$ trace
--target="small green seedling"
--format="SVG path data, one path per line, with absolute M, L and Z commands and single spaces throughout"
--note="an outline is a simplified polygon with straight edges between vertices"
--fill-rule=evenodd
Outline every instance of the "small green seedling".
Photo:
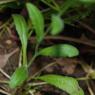
M 14 24 L 15 24 L 17 32 L 19 36 L 21 42 L 22 48 L 21 47 L 22 54 L 21 58 L 22 58 L 21 62 L 22 62 L 20 67 L 18 67 L 11 77 L 9 82 L 9 86 L 12 88 L 16 88 L 20 86 L 26 81 L 28 80 L 28 70 L 30 66 L 39 55 L 45 56 L 56 57 L 62 57 L 60 58 L 69 57 L 74 57 L 79 55 L 79 52 L 77 48 L 69 44 L 63 44 L 63 43 L 56 45 L 58 44 L 44 48 L 38 49 L 40 44 L 44 38 L 46 34 L 44 28 L 45 24 L 44 23 L 44 18 L 41 12 L 36 6 L 31 3 L 27 3 L 26 6 L 32 26 L 35 31 L 36 35 L 36 43 L 34 55 L 31 59 L 29 63 L 27 60 L 27 50 L 28 40 L 30 36 L 31 33 L 28 30 L 27 24 L 23 16 L 16 14 L 13 15 Z M 66 91 L 68 94 L 73 95 L 84 95 L 84 93 L 82 89 L 80 88 L 76 79 L 71 77 L 56 75 L 51 74 L 49 75 L 39 76 L 32 78 L 35 80 L 40 80 L 44 81 L 49 84 L 59 88 L 60 89 Z M 64 28 L 64 24 L 60 16 L 56 15 L 53 15 L 52 18 L 50 26 L 51 32 L 50 32 L 53 36 L 59 34 L 62 29 Z M 31 88 L 27 90 L 29 90 L 32 88 L 30 87 Z

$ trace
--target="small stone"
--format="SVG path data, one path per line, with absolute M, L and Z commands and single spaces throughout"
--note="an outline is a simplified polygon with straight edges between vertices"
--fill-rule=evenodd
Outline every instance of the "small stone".
M 5 43 L 9 45 L 13 43 L 12 42 L 10 39 L 8 41 L 7 39 Z

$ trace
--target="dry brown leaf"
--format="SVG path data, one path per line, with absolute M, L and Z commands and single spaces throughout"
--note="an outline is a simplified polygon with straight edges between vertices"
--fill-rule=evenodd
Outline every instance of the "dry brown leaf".
M 56 59 L 57 63 L 58 64 L 63 67 L 62 70 L 64 72 L 68 74 L 70 74 L 74 73 L 76 66 L 78 63 L 77 59 L 71 59 L 66 58 L 62 59 Z
M 9 53 L 8 54 L 0 55 L 0 68 L 2 68 L 6 65 L 9 58 L 20 49 L 16 48 L 16 49 Z

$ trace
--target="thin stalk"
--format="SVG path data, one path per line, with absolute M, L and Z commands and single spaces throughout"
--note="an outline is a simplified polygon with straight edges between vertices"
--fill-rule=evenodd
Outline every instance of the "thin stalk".
M 36 44 L 34 56 L 32 57 L 28 65 L 29 68 L 30 66 L 39 54 L 39 53 L 38 49 L 40 45 L 48 31 L 44 34 L 44 35 L 42 39 Z
M 44 0 L 40 0 L 51 8 L 57 11 L 59 11 L 59 9 L 54 6 L 46 1 Z
M 67 13 L 67 11 L 71 6 L 75 4 L 76 0 L 69 0 L 65 1 L 63 5 L 59 14 L 61 16 L 65 14 L 66 11 Z
M 39 53 L 38 49 L 40 44 L 43 39 L 43 38 L 36 44 L 34 56 L 32 57 L 28 65 L 29 68 L 30 66 L 39 54 Z
M 39 54 L 38 47 L 39 49 L 40 44 L 44 38 L 48 33 L 51 28 L 51 26 L 49 26 L 47 30 L 46 31 L 46 32 L 41 40 L 36 44 L 34 56 L 32 57 L 28 65 L 28 69 L 30 66 Z
M 39 41 L 36 45 L 35 50 L 35 55 L 38 51 L 38 47 L 39 48 L 40 43 Z
M 94 93 L 91 87 L 89 82 L 87 80 L 86 82 L 88 89 L 90 95 L 94 95 Z
M 29 68 L 30 66 L 39 54 L 38 51 L 39 53 L 38 49 L 40 44 L 43 39 L 36 44 L 34 56 L 32 57 L 28 65 Z
M 83 80 L 81 81 L 86 80 L 90 80 L 90 78 L 86 77 L 80 77 L 82 78 L 77 78 L 78 81 Z
M 40 82 L 38 83 L 33 83 L 29 84 L 30 87 L 42 85 L 48 84 L 45 82 Z
M 56 0 L 52 0 L 52 2 L 59 11 L 60 11 L 60 7 L 59 6 L 55 1 Z
M 41 69 L 36 73 L 33 75 L 31 79 L 34 77 L 38 76 L 41 72 L 50 67 L 56 64 L 58 62 L 54 62 L 50 63 Z
M 23 63 L 24 66 L 27 67 L 27 48 L 26 47 L 22 47 L 22 51 Z
M 50 63 L 41 69 L 32 76 L 29 77 L 28 81 L 29 81 L 37 76 L 43 71 L 48 68 L 56 64 L 58 62 L 54 62 Z
M 34 55 L 31 59 L 28 65 L 28 69 L 30 66 L 34 61 L 38 55 L 37 53 L 35 54 Z

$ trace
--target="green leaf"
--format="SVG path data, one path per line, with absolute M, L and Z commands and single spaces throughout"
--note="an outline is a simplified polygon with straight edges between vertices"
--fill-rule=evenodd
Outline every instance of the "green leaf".
M 64 27 L 64 25 L 63 21 L 59 15 L 52 15 L 52 19 L 51 28 L 52 28 L 51 33 L 52 35 L 56 35 L 60 33 Z
M 36 37 L 38 42 L 41 41 L 44 35 L 44 18 L 40 10 L 34 5 L 30 3 L 27 3 L 26 5 L 28 13 L 29 13 L 29 17 L 30 17 L 32 23 L 36 33 L 37 37 Z
M 79 55 L 79 52 L 77 48 L 71 45 L 67 44 L 58 44 L 60 45 L 55 45 L 45 48 L 41 50 L 40 50 L 39 54 L 41 55 L 53 57 L 73 57 Z
M 58 75 L 54 75 L 50 74 L 52 75 L 46 75 L 38 77 L 36 78 L 41 80 L 46 82 L 47 82 L 47 83 L 59 88 L 62 90 L 66 91 L 68 94 L 73 95 L 84 95 L 84 94 L 83 90 L 79 87 L 77 80 L 71 77 L 63 76 Z
M 26 47 L 27 45 L 28 36 L 27 38 L 28 35 L 28 29 L 25 19 L 24 20 L 23 16 L 16 14 L 14 14 L 13 17 L 14 23 L 16 27 L 16 29 L 18 33 L 20 39 L 23 46 Z
M 23 65 L 26 66 L 27 66 L 27 55 L 26 57 L 27 53 L 26 55 L 27 51 L 27 47 L 28 35 L 28 29 L 27 24 L 23 16 L 16 14 L 12 16 L 14 17 L 13 18 L 16 28 L 17 32 L 21 41 L 22 47 L 22 54 L 23 60 L 22 58 L 23 62 Z
M 28 76 L 28 72 L 26 67 L 23 66 L 16 69 L 16 70 L 11 77 L 9 82 L 9 86 L 12 88 L 16 88 L 17 86 L 21 86 L 22 83 L 26 80 Z

